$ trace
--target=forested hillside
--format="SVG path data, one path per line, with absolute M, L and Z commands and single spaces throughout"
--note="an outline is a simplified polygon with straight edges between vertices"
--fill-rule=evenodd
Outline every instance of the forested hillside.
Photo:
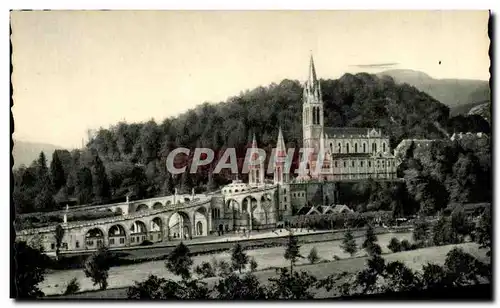
M 220 155 L 226 147 L 235 147 L 242 158 L 254 132 L 260 147 L 270 150 L 275 144 L 280 125 L 288 147 L 300 147 L 302 138 L 302 87 L 298 81 L 284 80 L 280 83 L 247 91 L 218 104 L 205 103 L 177 117 L 165 119 L 160 124 L 152 120 L 145 123 L 120 123 L 107 129 L 101 128 L 83 150 L 66 151 L 62 149 L 47 155 L 53 155 L 50 167 L 46 163 L 47 159 L 43 155 L 29 167 L 23 167 L 14 172 L 15 185 L 13 194 L 16 211 L 20 213 L 51 210 L 73 199 L 79 204 L 108 202 L 122 198 L 128 193 L 133 198 L 143 198 L 172 193 L 174 186 L 187 193 L 193 187 L 199 190 L 212 190 L 228 181 L 231 177 L 227 175 L 210 176 L 210 165 L 200 169 L 198 174 L 184 174 L 173 177 L 165 171 L 165 158 L 171 150 L 181 146 L 189 148 L 206 147 L 214 149 Z M 446 138 L 446 131 L 454 132 L 460 124 L 460 131 L 480 131 L 489 132 L 489 126 L 480 116 L 471 116 L 466 122 L 449 119 L 449 108 L 408 84 L 396 84 L 391 77 L 378 77 L 364 73 L 353 75 L 347 74 L 336 80 L 321 80 L 325 113 L 325 126 L 381 127 L 390 137 L 392 149 L 404 138 Z

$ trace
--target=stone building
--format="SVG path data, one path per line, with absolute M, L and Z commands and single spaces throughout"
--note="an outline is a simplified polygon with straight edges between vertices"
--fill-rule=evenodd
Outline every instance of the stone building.
M 392 179 L 396 177 L 396 161 L 389 145 L 389 137 L 378 128 L 338 127 L 324 127 L 324 115 L 321 85 L 317 77 L 313 59 L 311 55 L 308 78 L 304 85 L 303 98 L 303 147 L 312 149 L 312 153 L 308 158 L 308 167 L 306 173 L 300 176 L 298 181 L 306 181 L 310 179 L 327 180 L 352 180 L 372 178 L 379 179 Z M 318 162 L 323 162 L 319 167 Z

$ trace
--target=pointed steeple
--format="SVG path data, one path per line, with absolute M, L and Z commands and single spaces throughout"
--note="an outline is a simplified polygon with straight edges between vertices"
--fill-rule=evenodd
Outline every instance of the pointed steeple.
M 279 127 L 279 131 L 277 143 L 276 148 L 276 156 L 279 157 L 285 157 L 286 155 L 286 149 L 284 141 L 282 132 L 281 127 Z
M 317 82 L 316 70 L 315 69 L 313 57 L 311 52 L 310 59 L 309 72 L 309 76 L 308 81 L 311 86 L 314 87 L 314 86 Z

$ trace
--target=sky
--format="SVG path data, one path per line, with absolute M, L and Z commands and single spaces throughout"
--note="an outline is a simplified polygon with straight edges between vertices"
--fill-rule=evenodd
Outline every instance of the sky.
M 123 120 L 129 123 L 146 121 L 153 118 L 159 123 L 166 117 L 175 116 L 203 102 L 220 102 L 245 90 L 280 81 L 285 78 L 306 81 L 310 53 L 314 57 L 318 78 L 338 78 L 345 73 L 367 72 L 375 73 L 388 68 L 420 70 L 435 78 L 489 79 L 489 40 L 487 35 L 488 11 L 482 11 L 21 11 L 11 12 L 12 42 L 14 139 L 46 143 L 69 148 L 79 147 L 90 129 L 106 128 Z

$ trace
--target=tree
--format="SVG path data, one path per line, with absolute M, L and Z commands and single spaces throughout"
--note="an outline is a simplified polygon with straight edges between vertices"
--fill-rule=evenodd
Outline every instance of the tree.
M 210 172 L 208 176 L 208 179 L 207 188 L 209 192 L 213 191 L 217 189 L 217 183 L 215 182 L 213 172 Z
M 394 253 L 402 251 L 401 250 L 401 244 L 399 240 L 397 238 L 393 237 L 390 242 L 388 246 L 386 247 L 388 248 Z
M 43 281 L 47 266 L 48 260 L 41 250 L 36 249 L 29 246 L 24 242 L 15 242 L 13 247 L 14 255 L 13 261 L 14 263 L 14 286 L 10 289 L 16 299 L 30 299 L 44 296 L 44 294 L 37 285 Z
M 75 188 L 77 197 L 79 201 L 79 204 L 87 204 L 91 202 L 93 198 L 93 194 L 92 175 L 91 171 L 87 167 L 83 167 L 78 171 L 77 176 Z
M 93 176 L 92 180 L 93 188 L 93 192 L 96 199 L 100 202 L 105 202 L 109 200 L 111 196 L 111 194 L 109 182 L 104 165 L 99 156 L 95 151 L 93 159 Z
M 295 264 L 298 258 L 303 258 L 300 254 L 300 247 L 298 244 L 298 240 L 296 236 L 295 237 L 291 231 L 290 231 L 288 236 L 288 240 L 284 256 L 285 259 L 290 261 L 290 273 L 293 273 L 293 267 Z
M 201 263 L 201 265 L 196 266 L 194 271 L 195 271 L 196 274 L 203 277 L 203 278 L 207 278 L 216 276 L 215 270 L 216 270 L 212 265 L 211 263 L 205 261 Z
M 127 298 L 132 299 L 209 299 L 209 292 L 204 283 L 202 283 L 196 280 L 183 280 L 178 282 L 168 279 L 160 278 L 154 275 L 150 275 L 144 282 L 137 282 L 132 286 L 127 289 Z
M 58 151 L 54 151 L 52 156 L 52 160 L 50 166 L 52 181 L 54 187 L 54 191 L 57 191 L 66 184 L 66 175 L 61 161 L 59 158 Z
M 233 273 L 228 276 L 218 281 L 215 287 L 217 294 L 216 298 L 220 300 L 259 300 L 266 299 L 266 292 L 265 288 L 261 286 L 257 278 L 252 273 L 248 273 L 241 277 Z
M 237 244 L 233 246 L 233 248 L 231 258 L 232 265 L 233 269 L 238 270 L 241 274 L 241 270 L 245 268 L 249 261 L 249 258 L 244 251 L 242 247 L 238 242 Z
M 172 186 L 173 188 L 172 181 L 172 175 L 168 172 L 167 171 L 165 178 L 162 188 L 162 195 L 167 196 L 172 194 Z
M 365 239 L 362 245 L 362 248 L 366 250 L 369 255 L 373 255 L 375 254 L 379 255 L 381 252 L 380 245 L 376 244 L 377 240 L 378 240 L 376 235 L 375 235 L 373 227 L 369 225 L 366 231 Z
M 251 272 L 253 272 L 257 269 L 258 265 L 257 261 L 255 260 L 256 259 L 252 257 L 250 260 L 250 268 Z
M 92 279 L 94 285 L 99 285 L 100 290 L 105 290 L 108 285 L 107 281 L 109 268 L 110 268 L 110 261 L 111 257 L 107 248 L 105 247 L 100 247 L 98 250 L 88 257 L 84 263 L 84 272 L 87 278 L 88 277 Z
M 74 294 L 78 292 L 80 289 L 80 285 L 76 277 L 74 277 L 67 285 L 65 290 L 64 295 Z
M 471 224 L 468 220 L 464 212 L 463 207 L 459 206 L 452 212 L 451 219 L 451 227 L 452 231 L 456 236 L 458 238 L 458 242 L 463 242 L 465 237 L 466 236 L 472 233 L 473 229 L 473 228 Z
M 193 261 L 190 256 L 190 252 L 188 247 L 181 242 L 181 243 L 177 245 L 173 251 L 169 254 L 165 263 L 166 268 L 171 272 L 176 275 L 181 276 L 182 280 L 187 280 L 191 278 L 191 274 L 190 272 L 192 264 L 193 266 Z
M 150 275 L 145 281 L 141 282 L 135 282 L 135 284 L 127 289 L 127 299 L 167 299 L 165 295 L 168 293 L 165 289 L 167 289 L 169 285 L 167 280 L 163 278 L 158 277 L 154 275 Z
M 313 247 L 310 251 L 310 252 L 307 258 L 311 264 L 313 264 L 320 260 L 316 247 Z
M 344 252 L 348 253 L 352 258 L 357 251 L 357 246 L 353 235 L 351 230 L 347 229 L 344 234 L 344 235 L 341 246 L 340 246 L 343 250 Z
M 419 245 L 426 242 L 429 238 L 429 235 L 430 225 L 425 219 L 421 219 L 417 221 L 414 224 L 413 239 Z
M 492 226 L 492 222 L 491 213 L 489 208 L 487 208 L 480 218 L 479 224 L 476 230 L 476 235 L 477 241 L 480 245 L 481 248 L 486 248 L 490 250 L 487 252 L 487 256 L 491 256 L 491 242 Z
M 293 272 L 288 271 L 288 268 L 281 268 L 277 270 L 279 274 L 278 278 L 269 278 L 268 293 L 268 299 L 310 299 L 314 297 L 310 289 L 314 286 L 318 279 L 304 271 L 298 272 L 297 271 Z
M 56 259 L 60 258 L 59 257 L 60 249 L 65 232 L 64 228 L 60 225 L 57 225 L 55 231 L 56 249 Z
M 189 172 L 190 168 L 186 167 L 186 169 L 184 173 L 182 173 L 180 180 L 180 192 L 185 193 L 190 193 L 191 190 L 193 186 L 193 184 L 191 180 L 190 174 Z
M 35 164 L 36 168 L 36 178 L 35 191 L 36 193 L 34 202 L 34 206 L 36 211 L 49 211 L 54 209 L 55 207 L 53 196 L 54 192 L 52 183 L 49 175 L 49 171 L 47 165 L 47 161 L 44 153 L 41 152 Z

